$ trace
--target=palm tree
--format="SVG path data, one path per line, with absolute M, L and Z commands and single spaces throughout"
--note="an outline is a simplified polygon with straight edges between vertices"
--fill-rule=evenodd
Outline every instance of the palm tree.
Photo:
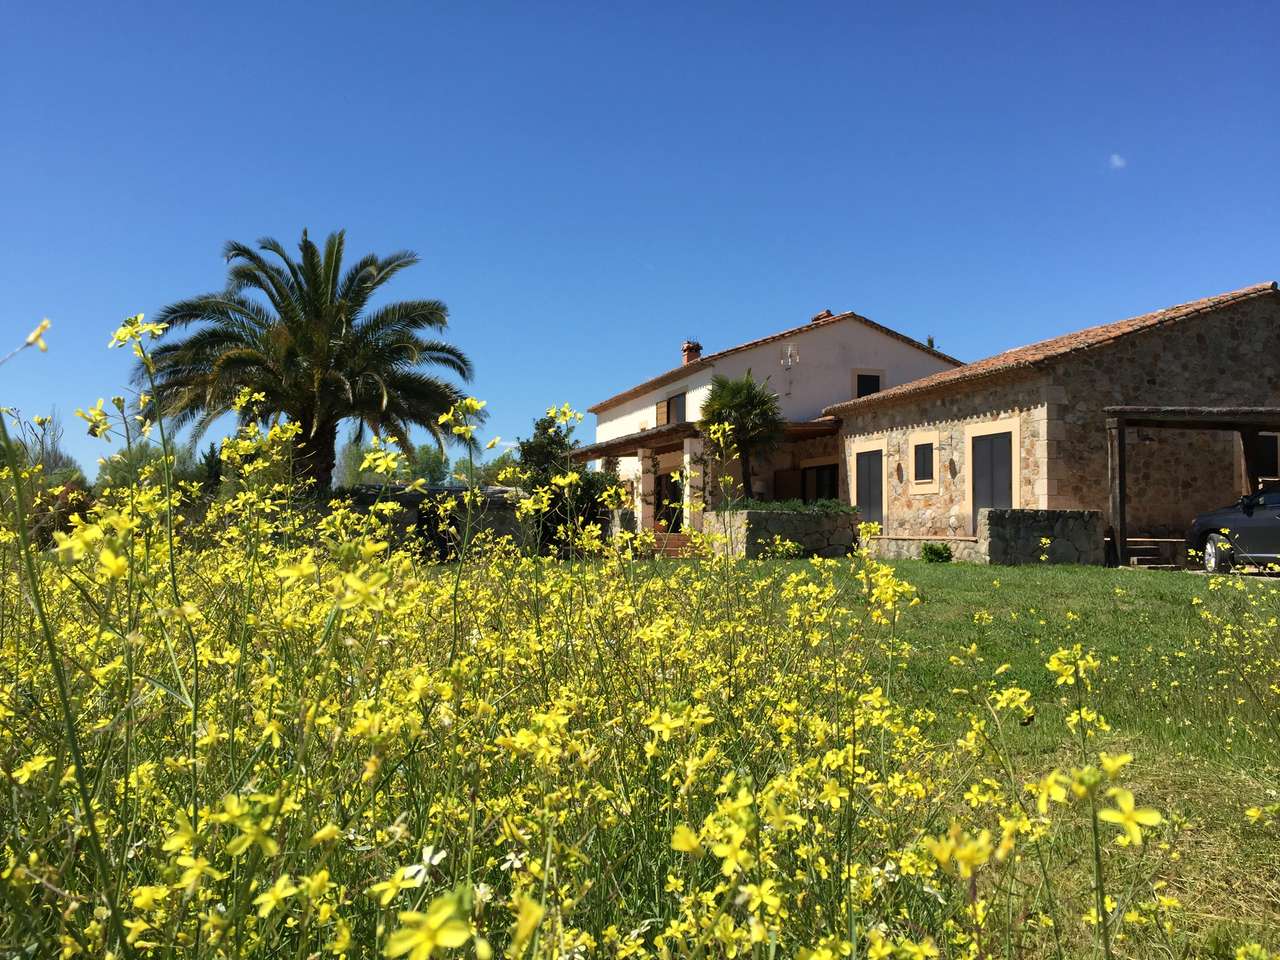
M 742 378 L 731 378 L 721 374 L 715 374 L 701 410 L 700 429 L 705 435 L 712 424 L 728 424 L 741 466 L 743 483 L 747 498 L 752 497 L 752 455 L 768 453 L 781 441 L 786 424 L 781 412 L 776 394 L 769 389 L 767 381 L 755 381 L 749 369 Z
M 297 261 L 273 238 L 260 239 L 257 250 L 238 242 L 227 243 L 228 281 L 225 290 L 180 301 L 161 310 L 158 319 L 170 327 L 166 336 L 191 327 L 185 338 L 162 342 L 154 352 L 155 390 L 160 409 L 178 427 L 194 422 L 196 438 L 218 417 L 230 411 L 244 387 L 266 398 L 256 409 L 240 411 L 241 420 L 282 415 L 301 426 L 300 475 L 326 490 L 332 481 L 338 428 L 344 420 L 356 420 L 358 428 L 396 437 L 407 450 L 410 426 L 424 426 L 441 444 L 445 440 L 436 419 L 462 396 L 453 383 L 423 371 L 422 367 L 440 367 L 467 381 L 472 376 L 472 364 L 459 348 L 430 336 L 447 328 L 447 308 L 439 300 L 408 300 L 368 309 L 371 296 L 400 271 L 419 262 L 415 254 L 406 250 L 384 257 L 368 254 L 343 271 L 344 231 L 329 234 L 322 252 L 303 230 Z M 135 375 L 138 383 L 147 384 L 147 373 L 140 365 Z

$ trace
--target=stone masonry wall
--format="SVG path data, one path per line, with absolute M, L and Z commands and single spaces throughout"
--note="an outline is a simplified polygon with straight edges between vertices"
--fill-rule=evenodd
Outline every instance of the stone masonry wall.
M 836 463 L 839 467 L 838 498 L 847 502 L 849 494 L 847 476 L 840 454 L 841 446 L 839 434 L 781 443 L 767 458 L 752 468 L 767 480 L 770 498 L 778 497 L 772 486 L 775 470 L 799 469 L 805 461 L 821 459 Z
M 1047 424 L 1048 485 L 1045 506 L 1062 509 L 1100 509 L 1109 514 L 1108 457 L 1104 407 L 1118 405 L 1280 406 L 1280 297 L 1258 298 L 1119 339 L 1105 348 L 1080 353 L 1052 367 Z M 1137 430 L 1127 430 L 1128 524 L 1130 535 L 1180 536 L 1194 514 L 1231 503 L 1244 491 L 1239 442 L 1235 433 L 1207 431 Z
M 884 439 L 887 492 L 884 532 L 886 536 L 938 538 L 973 535 L 975 527 L 965 503 L 968 488 L 966 426 L 1017 417 L 1019 428 L 1020 483 L 1014 494 L 1014 506 L 1041 507 L 1044 487 L 1044 461 L 1038 454 L 1045 436 L 1046 405 L 1044 400 L 1045 376 L 1035 373 L 1011 380 L 988 383 L 979 381 L 953 389 L 950 394 L 928 396 L 868 410 L 865 415 L 852 414 L 844 420 L 845 475 L 854 475 L 854 449 L 863 442 Z M 921 492 L 912 481 L 912 453 L 910 446 L 912 433 L 938 431 L 938 447 L 935 466 L 936 492 Z
M 1039 563 L 1102 564 L 1105 559 L 1103 517 L 1101 511 L 1076 511 L 1001 509 L 985 508 L 979 512 L 977 549 L 987 563 L 1011 565 Z M 1046 547 L 1041 541 L 1045 539 L 1050 541 Z
M 753 558 L 758 557 L 771 545 L 775 536 L 797 544 L 805 555 L 829 557 L 844 556 L 852 550 L 856 540 L 857 517 L 854 513 L 744 510 L 707 513 L 704 518 L 704 531 L 715 537 L 714 548 L 717 553 Z
M 920 559 L 925 543 L 944 543 L 951 547 L 954 561 L 973 563 L 987 563 L 986 555 L 980 552 L 977 537 L 940 538 L 879 536 L 871 539 L 868 545 L 870 555 L 875 559 L 885 561 L 908 559 Z
M 1034 563 L 1060 563 L 1101 565 L 1104 561 L 1103 514 L 1099 511 L 1056 511 L 1032 509 L 1000 509 L 984 508 L 979 512 L 977 537 L 942 537 L 882 536 L 873 538 L 869 544 L 870 555 L 880 560 L 918 559 L 926 543 L 944 543 L 951 547 L 954 561 L 1011 565 Z M 1050 541 L 1047 547 L 1043 545 L 1042 538 Z
M 852 470 L 854 449 L 865 441 L 884 440 L 888 476 L 885 534 L 890 537 L 946 537 L 972 534 L 975 525 L 965 506 L 968 480 L 965 474 L 965 425 L 1014 417 L 1018 419 L 1020 483 L 1013 502 L 1018 509 L 1102 510 L 1104 527 L 1110 523 L 1108 456 L 1104 408 L 1111 406 L 1280 406 L 1280 296 L 1264 296 L 1119 338 L 1107 345 L 1076 353 L 1036 370 L 953 386 L 949 392 L 901 401 L 848 417 L 843 424 L 847 473 Z M 1238 436 L 1232 432 L 1129 429 L 1127 439 L 1129 536 L 1181 536 L 1193 515 L 1233 502 L 1245 490 Z M 911 482 L 911 434 L 938 430 L 937 492 L 920 492 Z

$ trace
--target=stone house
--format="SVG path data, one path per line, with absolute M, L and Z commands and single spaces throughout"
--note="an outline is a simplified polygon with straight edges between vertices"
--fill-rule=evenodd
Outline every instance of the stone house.
M 632 487 L 640 527 L 650 529 L 656 525 L 670 531 L 700 526 L 700 514 L 689 507 L 703 498 L 702 441 L 696 425 L 714 375 L 739 377 L 748 372 L 774 389 L 788 424 L 783 444 L 764 462 L 753 464 L 754 499 L 848 499 L 848 482 L 839 440 L 840 420 L 822 415 L 822 409 L 840 398 L 865 396 L 959 366 L 959 361 L 929 346 L 857 314 L 822 312 L 806 323 L 707 355 L 698 342 L 685 341 L 680 365 L 589 407 L 597 420 L 595 442 L 574 452 L 578 462 L 608 461 Z M 684 485 L 678 477 L 692 478 Z
M 850 497 L 865 518 L 882 522 L 883 534 L 877 550 L 884 556 L 916 555 L 924 541 L 950 540 L 961 557 L 975 552 L 981 508 L 1102 511 L 1104 524 L 1110 521 L 1108 408 L 1133 406 L 1220 407 L 1275 407 L 1280 401 L 1280 296 L 1275 283 L 1265 283 L 1036 343 L 828 406 L 822 412 L 839 420 Z M 1252 479 L 1277 477 L 1280 467 L 1275 434 L 1253 436 L 1261 451 L 1245 470 L 1241 434 L 1220 430 L 1137 430 L 1122 434 L 1128 473 L 1128 535 L 1179 538 L 1194 514 L 1234 502 Z

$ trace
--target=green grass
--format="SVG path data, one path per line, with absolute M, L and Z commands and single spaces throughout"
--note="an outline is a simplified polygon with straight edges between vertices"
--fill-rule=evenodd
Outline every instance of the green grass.
M 1094 649 L 1104 665 L 1091 701 L 1113 728 L 1097 748 L 1135 754 L 1133 781 L 1146 800 L 1186 823 L 1176 856 L 1168 865 L 1169 882 L 1203 931 L 1204 955 L 1215 955 L 1214 943 L 1238 940 L 1240 931 L 1280 930 L 1280 852 L 1274 839 L 1246 821 L 1243 809 L 1277 792 L 1275 718 L 1232 678 L 1238 673 L 1199 614 L 1200 609 L 1241 612 L 1252 601 L 1276 607 L 1274 580 L 1228 581 L 1213 591 L 1208 578 L 1187 573 L 1058 566 L 994 567 L 909 561 L 896 564 L 898 574 L 917 586 L 922 603 L 904 613 L 896 632 L 916 649 L 904 668 L 885 672 L 896 696 L 932 710 L 940 730 L 960 734 L 973 697 L 957 692 L 967 672 L 949 659 L 972 644 L 980 661 L 976 678 L 987 679 L 1003 663 L 1011 666 L 998 680 L 1030 689 L 1036 709 L 1035 721 L 1007 732 L 1021 773 L 1079 763 L 1079 756 L 1060 755 L 1064 717 L 1074 707 L 1044 665 L 1055 649 L 1077 642 Z

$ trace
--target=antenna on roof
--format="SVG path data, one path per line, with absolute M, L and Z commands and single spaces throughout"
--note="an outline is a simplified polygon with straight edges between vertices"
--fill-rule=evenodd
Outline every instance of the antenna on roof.
M 792 384 L 791 371 L 799 362 L 799 353 L 794 344 L 788 343 L 782 346 L 781 351 L 780 365 L 787 374 L 787 383 L 785 396 L 790 396 Z

